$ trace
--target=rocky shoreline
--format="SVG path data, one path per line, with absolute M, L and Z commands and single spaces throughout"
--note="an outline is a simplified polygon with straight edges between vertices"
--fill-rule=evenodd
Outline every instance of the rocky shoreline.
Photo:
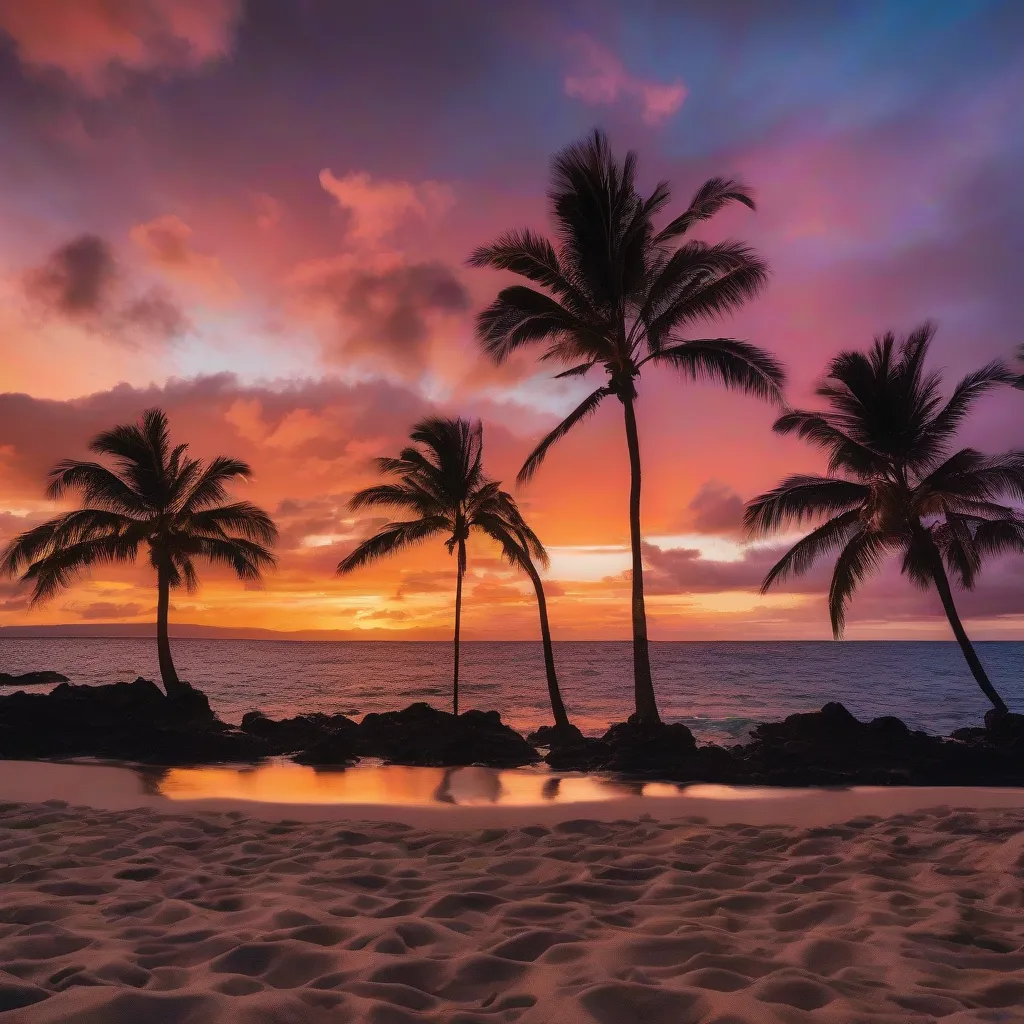
M 59 685 L 48 694 L 19 691 L 0 697 L 0 759 L 59 759 L 89 757 L 168 766 L 258 762 L 267 757 L 289 756 L 300 764 L 328 768 L 346 768 L 367 757 L 395 764 L 429 766 L 484 765 L 500 769 L 545 763 L 554 770 L 612 774 L 653 780 L 783 786 L 938 785 L 1024 786 L 1024 715 L 988 716 L 984 727 L 957 730 L 950 738 L 930 736 L 888 716 L 861 723 L 839 703 L 755 727 L 748 743 L 729 746 L 698 745 L 689 729 L 679 722 L 651 727 L 627 722 L 614 725 L 600 738 L 585 737 L 575 729 L 560 733 L 547 727 L 525 738 L 509 727 L 496 711 L 468 711 L 456 717 L 420 702 L 399 711 L 365 714 L 361 721 L 342 715 L 309 714 L 275 721 L 254 710 L 236 728 L 217 719 L 202 691 L 191 689 L 185 697 L 171 700 L 150 680 L 95 686 Z

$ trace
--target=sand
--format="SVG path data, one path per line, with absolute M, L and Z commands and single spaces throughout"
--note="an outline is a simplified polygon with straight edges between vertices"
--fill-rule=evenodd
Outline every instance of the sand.
M 885 1021 L 1023 1021 L 1024 1005 L 1024 810 L 931 810 L 822 827 L 711 825 L 697 820 L 563 821 L 546 824 L 439 829 L 384 822 L 272 821 L 238 812 L 103 811 L 52 802 L 5 804 L 0 811 L 0 1021 L 12 1024 L 383 1024 L 499 1022 L 645 1024 Z

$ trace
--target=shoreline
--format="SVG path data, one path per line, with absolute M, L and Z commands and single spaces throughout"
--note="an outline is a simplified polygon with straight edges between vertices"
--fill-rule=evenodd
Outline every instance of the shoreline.
M 675 1024 L 688 1020 L 751 1021 L 767 1024 L 871 1019 L 887 1024 L 928 1024 L 935 1020 L 1011 1022 L 1024 998 L 1024 918 L 1019 872 L 1024 868 L 1024 809 L 966 810 L 945 807 L 882 818 L 861 817 L 827 827 L 711 825 L 699 821 L 570 819 L 547 823 L 469 824 L 467 830 L 421 823 L 268 821 L 234 811 L 110 811 L 22 802 L 0 809 L 0 1011 L 11 1024 L 107 1024 L 110 1020 L 284 1024 L 495 1022 L 598 1024 Z
M 509 726 L 496 711 L 469 710 L 457 716 L 419 701 L 399 711 L 368 712 L 360 720 L 341 714 L 313 713 L 275 720 L 256 710 L 244 714 L 239 728 L 218 720 L 205 693 L 190 687 L 170 698 L 154 682 L 139 678 L 133 682 L 88 686 L 60 683 L 47 694 L 22 689 L 0 697 L 0 760 L 57 760 L 83 757 L 167 767 L 265 763 L 269 758 L 288 757 L 298 765 L 339 769 L 376 759 L 388 764 L 430 767 L 482 766 L 504 770 L 543 762 L 556 772 L 579 772 L 638 780 L 792 787 L 817 786 L 1024 786 L 1024 715 L 987 713 L 983 727 L 957 729 L 949 739 L 913 730 L 893 715 L 861 722 L 839 703 L 754 726 L 748 743 L 700 744 L 684 723 L 617 723 L 599 738 L 586 736 L 574 727 L 543 727 L 526 737 Z
M 430 798 L 436 782 L 430 769 L 394 766 L 348 768 L 342 773 L 321 773 L 289 764 L 253 769 L 169 769 L 161 778 L 147 766 L 104 764 L 0 761 L 0 803 L 78 806 L 113 812 L 141 810 L 164 814 L 230 813 L 270 821 L 286 819 L 307 822 L 367 821 L 449 829 L 558 823 L 569 819 L 686 821 L 714 825 L 823 827 L 861 818 L 883 818 L 947 807 L 1024 814 L 1024 787 L 916 787 L 774 788 L 697 784 L 679 787 L 672 793 L 668 785 L 637 784 L 615 779 L 524 770 L 497 771 L 473 767 L 454 769 L 456 787 L 463 791 L 443 800 Z M 543 797 L 533 783 L 540 778 L 588 784 L 556 799 Z M 284 770 L 274 786 L 260 787 L 259 772 Z M 324 775 L 329 786 L 311 792 L 302 782 Z M 382 785 L 380 775 L 392 772 L 398 776 L 397 786 Z M 328 783 L 343 776 L 347 786 L 333 795 Z M 277 798 L 282 788 L 293 795 L 287 799 Z

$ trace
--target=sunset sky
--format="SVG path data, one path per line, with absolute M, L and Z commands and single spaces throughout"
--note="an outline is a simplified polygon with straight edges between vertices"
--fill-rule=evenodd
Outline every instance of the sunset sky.
M 866 347 L 874 334 L 939 321 L 934 357 L 954 375 L 1013 354 L 1024 339 L 1024 10 L 1021 2 L 670 0 L 486 3 L 475 0 L 0 0 L 0 544 L 56 511 L 43 497 L 45 471 L 60 457 L 84 457 L 90 435 L 159 404 L 197 455 L 236 454 L 253 464 L 256 479 L 237 493 L 270 509 L 282 529 L 278 570 L 257 590 L 210 571 L 200 593 L 175 595 L 172 622 L 401 638 L 449 636 L 455 567 L 440 542 L 341 580 L 332 574 L 340 558 L 380 522 L 347 514 L 347 497 L 374 480 L 370 459 L 396 451 L 414 420 L 430 412 L 483 418 L 487 471 L 508 485 L 535 442 L 595 384 L 557 380 L 529 354 L 498 370 L 477 353 L 471 318 L 507 279 L 465 265 L 470 250 L 511 227 L 547 228 L 544 196 L 551 153 L 601 125 L 618 151 L 639 150 L 643 188 L 670 178 L 678 211 L 706 176 L 739 175 L 756 189 L 759 209 L 727 211 L 704 236 L 745 238 L 771 262 L 773 280 L 763 297 L 713 329 L 773 350 L 791 372 L 790 401 L 804 405 L 828 358 L 842 347 Z M 768 405 L 663 373 L 643 378 L 639 402 L 651 634 L 655 639 L 828 637 L 824 571 L 763 598 L 756 588 L 779 548 L 745 545 L 738 521 L 743 502 L 790 472 L 823 470 L 822 460 L 799 440 L 773 436 Z M 557 449 L 518 498 L 553 556 L 547 584 L 556 639 L 628 637 L 628 471 L 620 408 L 611 402 Z M 0 624 L 147 622 L 154 616 L 155 590 L 145 567 L 102 571 L 38 610 L 13 583 L 0 582 Z M 536 636 L 533 591 L 484 544 L 472 545 L 464 624 L 469 638 Z M 937 595 L 917 591 L 891 566 L 853 601 L 849 637 L 948 637 Z M 1024 638 L 1024 559 L 992 563 L 961 607 L 976 638 Z M 987 451 L 1024 446 L 1024 393 L 987 398 L 962 436 Z

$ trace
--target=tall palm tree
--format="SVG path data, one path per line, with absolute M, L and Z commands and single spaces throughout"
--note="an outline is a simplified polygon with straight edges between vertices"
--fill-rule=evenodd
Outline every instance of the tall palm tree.
M 764 535 L 825 516 L 826 520 L 795 544 L 765 576 L 762 592 L 792 576 L 806 573 L 818 559 L 838 550 L 829 595 L 830 622 L 837 639 L 843 634 L 846 606 L 856 588 L 890 551 L 902 557 L 902 572 L 920 588 L 935 586 L 954 634 L 977 683 L 999 713 L 1007 711 L 1006 705 L 991 683 L 963 627 L 954 602 L 949 575 L 965 589 L 972 589 L 986 555 L 1024 550 L 1024 515 L 998 499 L 1024 500 L 1024 452 L 1014 450 L 990 457 L 970 448 L 954 450 L 955 433 L 974 402 L 993 388 L 1014 383 L 1015 375 L 999 360 L 959 380 L 947 401 L 942 401 L 940 372 L 926 370 L 925 361 L 936 328 L 927 322 L 898 342 L 891 332 L 876 340 L 868 353 L 844 351 L 831 361 L 816 393 L 829 404 L 826 412 L 792 411 L 780 417 L 773 428 L 780 434 L 794 433 L 829 454 L 827 476 L 795 475 L 748 503 L 744 521 L 753 535 Z
M 597 130 L 587 140 L 566 147 L 554 157 L 549 201 L 556 230 L 556 244 L 531 230 L 513 231 L 472 252 L 470 265 L 512 271 L 538 287 L 517 285 L 505 288 L 477 318 L 477 333 L 485 351 L 499 364 L 525 345 L 544 344 L 542 359 L 570 365 L 556 377 L 580 377 L 599 365 L 608 377 L 536 446 L 520 470 L 520 484 L 535 474 L 550 448 L 575 426 L 595 413 L 605 397 L 615 396 L 623 410 L 631 476 L 629 512 L 632 559 L 632 614 L 636 721 L 657 723 L 659 719 L 650 666 L 644 593 L 640 512 L 641 462 L 635 411 L 636 381 L 644 367 L 670 366 L 692 380 L 710 379 L 768 400 L 780 400 L 785 372 L 775 359 L 750 343 L 726 338 L 688 339 L 683 333 L 693 324 L 723 316 L 757 294 L 767 281 L 768 267 L 748 246 L 732 240 L 711 245 L 684 237 L 690 229 L 732 203 L 755 208 L 749 191 L 738 181 L 713 177 L 700 186 L 687 208 L 658 230 L 653 221 L 670 204 L 670 184 L 661 181 L 646 198 L 636 188 L 637 155 L 630 151 L 621 163 L 614 158 L 605 134 Z
M 226 503 L 228 483 L 252 476 L 248 463 L 221 455 L 207 463 L 187 456 L 187 443 L 172 448 L 167 417 L 160 409 L 145 410 L 140 423 L 120 425 L 96 435 L 89 444 L 90 450 L 113 461 L 113 467 L 94 461 L 63 460 L 50 471 L 47 495 L 56 501 L 71 492 L 79 492 L 84 505 L 20 535 L 3 551 L 0 571 L 34 585 L 32 603 L 44 602 L 75 582 L 88 568 L 107 563 L 134 562 L 144 545 L 157 579 L 157 644 L 162 682 L 168 697 L 183 696 L 191 688 L 177 677 L 168 637 L 169 591 L 182 586 L 192 593 L 199 585 L 196 560 L 229 567 L 242 581 L 256 581 L 275 563 L 270 549 L 278 532 L 267 513 L 248 501 Z
M 534 585 L 538 601 L 552 709 L 557 726 L 569 726 L 555 674 L 543 587 L 535 562 L 547 563 L 547 554 L 539 539 L 523 518 L 512 496 L 484 475 L 482 461 L 483 435 L 481 422 L 462 419 L 426 418 L 415 425 L 409 437 L 413 444 L 402 449 L 398 457 L 376 459 L 377 469 L 396 480 L 359 491 L 348 502 L 353 511 L 369 508 L 383 508 L 411 514 L 415 518 L 389 523 L 373 536 L 362 542 L 337 567 L 342 575 L 432 537 L 444 537 L 448 553 L 457 555 L 454 639 L 453 710 L 458 715 L 460 635 L 463 579 L 467 568 L 466 541 L 474 529 L 497 541 L 507 561 L 526 572 Z

